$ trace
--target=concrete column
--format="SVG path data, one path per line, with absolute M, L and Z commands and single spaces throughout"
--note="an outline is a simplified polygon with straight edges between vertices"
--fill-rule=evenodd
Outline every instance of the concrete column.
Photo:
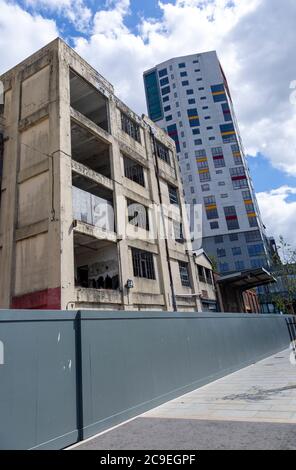
M 51 118 L 59 122 L 58 135 L 56 140 L 55 155 L 53 159 L 57 176 L 55 183 L 55 199 L 57 206 L 60 210 L 57 214 L 56 228 L 54 223 L 51 227 L 52 236 L 55 237 L 59 229 L 60 231 L 60 241 L 59 245 L 60 257 L 60 274 L 61 300 L 63 309 L 72 308 L 75 297 L 74 258 L 73 223 L 72 192 L 71 148 L 70 105 L 70 90 L 69 69 L 67 55 L 64 56 L 64 44 L 60 42 L 59 47 L 58 82 L 58 101 L 51 114 Z
M 2 189 L 6 189 L 3 193 L 1 212 L 1 221 L 4 227 L 1 227 L 2 235 L 2 260 L 0 282 L 0 308 L 10 308 L 14 288 L 15 268 L 15 233 L 17 214 L 17 178 L 19 162 L 19 133 L 18 129 L 21 97 L 21 74 L 17 72 L 12 79 L 11 88 L 11 100 L 10 115 L 7 120 L 6 136 L 9 140 L 5 143 Z

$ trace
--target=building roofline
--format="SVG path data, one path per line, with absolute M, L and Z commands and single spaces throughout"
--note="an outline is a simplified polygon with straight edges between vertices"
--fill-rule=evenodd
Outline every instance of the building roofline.
M 211 51 L 199 52 L 201 53 L 198 52 L 191 54 L 180 56 L 172 57 L 166 60 L 155 65 L 143 72 L 143 75 L 145 75 L 149 73 L 154 70 L 154 69 L 167 63 L 171 61 L 183 59 L 181 58 L 187 58 L 191 57 L 207 55 L 207 54 L 214 53 L 218 56 L 217 51 L 215 50 L 209 50 Z

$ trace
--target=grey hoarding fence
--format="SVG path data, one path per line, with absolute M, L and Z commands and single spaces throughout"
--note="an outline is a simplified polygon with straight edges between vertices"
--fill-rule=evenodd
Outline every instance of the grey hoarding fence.
M 59 449 L 83 439 L 180 395 L 288 347 L 296 337 L 295 318 L 272 315 L 206 314 L 183 313 L 103 312 L 86 311 L 76 312 L 0 311 L 0 344 L 3 350 L 3 362 L 0 356 L 0 449 Z

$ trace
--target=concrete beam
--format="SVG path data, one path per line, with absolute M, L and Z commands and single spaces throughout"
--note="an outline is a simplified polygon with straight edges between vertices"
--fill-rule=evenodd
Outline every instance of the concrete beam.
M 102 229 L 80 221 L 75 221 L 74 233 L 75 232 L 82 234 L 87 235 L 99 240 L 104 240 L 116 243 L 117 241 L 117 237 L 116 233 L 112 232 L 105 231 Z
M 112 138 L 110 134 L 98 126 L 96 124 L 79 112 L 71 107 L 70 108 L 70 118 L 75 122 L 82 127 L 86 129 L 99 139 L 106 143 L 107 144 L 111 145 L 112 143 Z
M 72 159 L 72 170 L 76 173 L 91 180 L 100 185 L 112 191 L 114 190 L 114 185 L 113 181 L 106 177 L 90 169 L 84 165 Z

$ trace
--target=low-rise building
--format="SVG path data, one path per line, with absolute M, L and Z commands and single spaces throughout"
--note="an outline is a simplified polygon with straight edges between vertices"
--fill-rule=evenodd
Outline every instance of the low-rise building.
M 117 98 L 112 85 L 61 40 L 57 39 L 0 77 L 4 85 L 4 116 L 6 123 L 3 156 L 3 175 L 1 188 L 0 239 L 0 308 L 57 309 L 163 310 L 202 311 L 204 285 L 199 281 L 197 257 L 193 256 L 178 167 L 173 140 L 146 117 L 139 117 Z

